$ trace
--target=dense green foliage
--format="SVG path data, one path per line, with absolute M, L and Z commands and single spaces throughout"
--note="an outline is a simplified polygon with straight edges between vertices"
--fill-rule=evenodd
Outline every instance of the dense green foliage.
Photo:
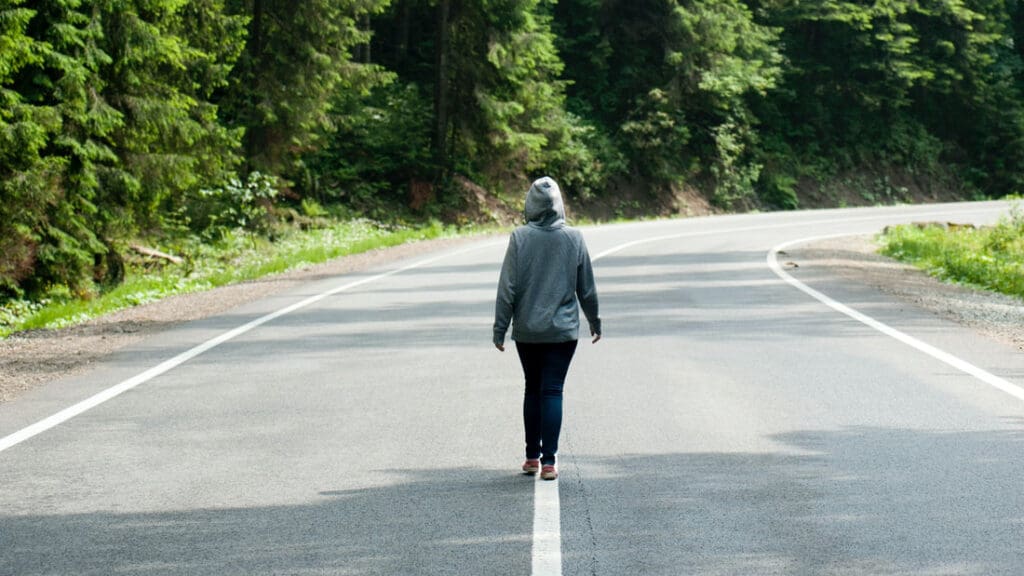
M 764 2 L 759 9 L 769 24 L 778 27 L 789 64 L 781 89 L 756 105 L 756 113 L 767 124 L 765 153 L 774 173 L 807 176 L 807 166 L 843 170 L 869 165 L 892 165 L 919 173 L 935 175 L 943 164 L 953 167 L 958 177 L 979 192 L 998 197 L 1019 190 L 1024 142 L 1020 137 L 1022 109 L 1020 52 L 1012 31 L 1022 9 L 1015 1 L 990 0 L 972 1 L 952 0 L 861 2 L 779 0 Z
M 129 243 L 217 242 L 240 232 L 277 239 L 285 226 L 315 226 L 320 214 L 399 220 L 457 215 L 463 198 L 480 190 L 500 198 L 517 197 L 531 177 L 551 173 L 575 200 L 616 202 L 620 190 L 658 194 L 688 186 L 725 209 L 795 208 L 828 190 L 859 185 L 865 202 L 909 198 L 909 188 L 955 190 L 961 197 L 1000 197 L 1024 189 L 1024 6 L 1016 0 L 367 0 L 289 2 L 274 0 L 0 0 L 0 300 L 67 294 L 89 298 L 113 289 L 124 279 L 124 257 Z
M 299 2 L 276 0 L 224 0 L 230 12 L 242 16 L 247 23 L 244 48 L 231 74 L 231 84 L 220 99 L 226 123 L 243 130 L 245 160 L 249 169 L 277 175 L 287 174 L 300 160 L 303 152 L 314 150 L 323 131 L 331 125 L 327 117 L 330 100 L 338 93 L 360 92 L 373 84 L 372 66 L 361 65 L 352 60 L 352 48 L 368 41 L 369 33 L 357 26 L 357 19 L 380 10 L 386 0 L 310 0 Z
M 967 228 L 948 229 L 940 226 L 921 227 L 903 226 L 891 228 L 881 237 L 883 254 L 912 263 L 943 279 L 972 285 L 1024 298 L 1024 210 L 1018 205 L 995 226 L 981 229 Z
M 630 171 L 653 183 L 671 183 L 703 177 L 712 179 L 714 196 L 723 204 L 729 205 L 750 193 L 761 169 L 753 155 L 757 137 L 749 102 L 752 96 L 765 96 L 776 84 L 782 70 L 776 31 L 757 22 L 748 6 L 735 0 L 708 0 L 677 2 L 654 0 L 595 2 L 591 0 L 568 0 L 557 5 L 565 58 L 580 65 L 566 65 L 567 76 L 571 79 L 570 106 L 575 113 L 592 120 L 627 156 Z M 578 13 L 590 13 L 590 19 L 573 18 Z

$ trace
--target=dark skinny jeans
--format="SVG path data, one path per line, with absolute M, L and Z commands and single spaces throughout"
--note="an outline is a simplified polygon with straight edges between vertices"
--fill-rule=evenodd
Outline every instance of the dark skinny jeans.
M 543 465 L 555 464 L 562 418 L 562 393 L 567 372 L 577 346 L 577 340 L 567 342 L 555 343 L 528 343 L 516 342 L 517 351 L 523 368 L 525 379 L 525 390 L 523 410 L 527 459 L 540 459 Z

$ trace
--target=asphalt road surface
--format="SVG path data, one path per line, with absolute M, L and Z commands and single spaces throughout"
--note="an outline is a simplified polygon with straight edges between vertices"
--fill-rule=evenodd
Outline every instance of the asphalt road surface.
M 1024 354 L 815 267 L 772 269 L 770 251 L 783 244 L 820 235 L 876 232 L 886 224 L 916 220 L 993 221 L 1008 205 L 985 203 L 716 217 L 584 228 L 595 264 L 605 333 L 601 343 L 581 343 L 567 382 L 559 481 L 546 483 L 521 475 L 521 374 L 515 352 L 497 353 L 490 341 L 494 291 L 505 243 L 490 240 L 366 273 L 331 279 L 168 331 L 116 356 L 89 374 L 49 384 L 0 407 L 0 575 L 529 575 L 1017 575 L 1024 574 L 1024 398 Z M 853 309 L 878 326 L 850 316 L 821 298 Z

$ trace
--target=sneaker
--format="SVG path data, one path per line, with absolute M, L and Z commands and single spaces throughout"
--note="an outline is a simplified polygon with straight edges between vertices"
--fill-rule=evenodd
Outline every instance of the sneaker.
M 523 472 L 529 475 L 535 474 L 539 472 L 541 467 L 539 459 L 527 459 L 522 466 Z
M 541 470 L 541 479 L 546 480 L 554 480 L 558 478 L 558 473 L 556 469 L 555 465 L 544 465 Z

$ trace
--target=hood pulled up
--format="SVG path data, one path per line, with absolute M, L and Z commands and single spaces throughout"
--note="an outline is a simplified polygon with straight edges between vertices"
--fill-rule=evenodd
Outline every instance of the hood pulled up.
M 533 182 L 527 194 L 524 211 L 525 218 L 528 224 L 543 228 L 556 228 L 565 225 L 565 215 L 564 206 L 560 190 L 556 182 L 549 177 L 543 177 Z

